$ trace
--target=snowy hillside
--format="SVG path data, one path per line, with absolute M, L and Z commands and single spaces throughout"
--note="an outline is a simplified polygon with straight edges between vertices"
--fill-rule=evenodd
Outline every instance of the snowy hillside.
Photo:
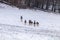
M 55 14 L 41 11 L 40 10 L 26 9 L 17 9 L 19 8 L 9 6 L 5 4 L 0 3 L 0 36 L 1 40 L 60 40 L 60 15 L 59 14 Z M 28 20 L 30 20 L 34 21 L 34 20 L 39 22 L 39 26 L 35 26 L 34 28 L 34 25 L 32 25 L 30 26 L 28 22 Z M 23 22 L 21 22 L 20 17 L 21 16 L 23 16 Z M 27 20 L 27 24 L 25 26 L 24 21 L 25 20 Z

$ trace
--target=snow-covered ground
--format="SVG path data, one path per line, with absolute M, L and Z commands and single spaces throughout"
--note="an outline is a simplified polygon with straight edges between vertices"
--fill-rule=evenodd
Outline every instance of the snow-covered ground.
M 55 14 L 50 12 L 50 13 L 38 10 L 28 9 L 19 9 L 15 7 L 12 7 L 5 4 L 1 4 L 0 2 L 0 39 L 3 40 L 60 40 L 60 14 Z M 35 26 L 34 28 L 34 25 L 29 26 L 31 25 L 29 25 L 28 20 L 30 20 L 34 21 L 34 20 L 39 22 L 39 26 Z M 20 17 L 21 16 L 23 16 L 23 22 L 21 22 Z M 24 21 L 25 20 L 27 20 L 27 24 L 25 26 Z

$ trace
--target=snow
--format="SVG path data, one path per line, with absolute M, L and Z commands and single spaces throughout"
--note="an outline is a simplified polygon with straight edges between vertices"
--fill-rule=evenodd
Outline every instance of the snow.
M 1 3 L 0 4 L 0 39 L 3 40 L 60 40 L 60 15 L 59 14 L 55 14 L 51 12 L 49 13 L 50 12 L 45 12 L 40 10 L 28 9 L 19 9 L 13 6 L 12 8 L 11 6 Z M 35 19 L 36 23 L 38 21 L 39 22 L 39 26 L 35 26 L 34 28 L 34 25 L 32 25 L 30 26 L 28 22 L 28 20 L 30 20 L 34 21 Z M 23 16 L 23 22 L 21 22 L 20 17 L 21 16 Z M 25 20 L 27 20 L 27 24 L 25 26 L 24 21 Z

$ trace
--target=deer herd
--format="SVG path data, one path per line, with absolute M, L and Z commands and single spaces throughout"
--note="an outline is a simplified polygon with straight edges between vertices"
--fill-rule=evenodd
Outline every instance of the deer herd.
M 24 20 L 24 22 L 25 26 L 28 22 L 29 25 L 33 25 L 35 28 L 35 26 L 39 26 L 39 22 L 37 22 L 34 20 L 35 21 L 30 20 L 29 19 L 27 23 L 27 20 Z M 23 16 L 20 17 L 21 22 L 23 22 Z

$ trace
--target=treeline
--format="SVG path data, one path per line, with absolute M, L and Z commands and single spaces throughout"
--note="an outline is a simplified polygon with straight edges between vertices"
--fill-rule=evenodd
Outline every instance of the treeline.
M 49 11 L 58 12 L 60 13 L 60 0 L 2 0 L 8 3 L 6 4 L 10 4 L 18 7 L 19 8 L 31 8 L 43 10 Z

